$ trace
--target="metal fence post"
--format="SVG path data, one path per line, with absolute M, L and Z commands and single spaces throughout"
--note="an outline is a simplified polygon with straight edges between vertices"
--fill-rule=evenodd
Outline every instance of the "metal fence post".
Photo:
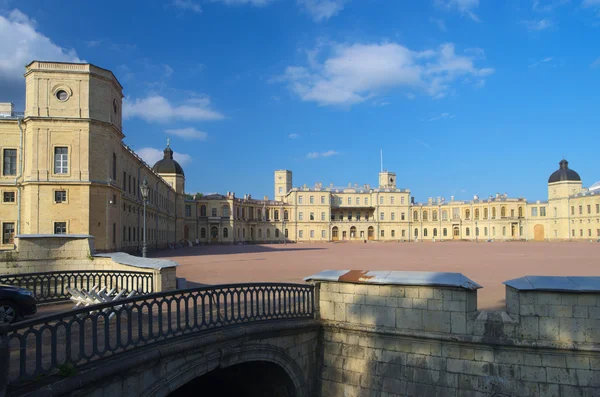
M 0 324 L 0 397 L 5 397 L 8 384 L 9 371 L 10 355 L 9 340 L 8 336 L 9 324 Z

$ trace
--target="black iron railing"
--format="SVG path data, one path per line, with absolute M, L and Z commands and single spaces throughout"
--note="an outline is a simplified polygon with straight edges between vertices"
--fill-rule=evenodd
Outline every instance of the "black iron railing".
M 0 336 L 9 347 L 0 349 L 7 357 L 0 357 L 0 363 L 7 363 L 9 370 L 8 379 L 4 382 L 10 384 L 35 379 L 42 375 L 57 373 L 64 368 L 75 368 L 100 359 L 122 353 L 136 348 L 187 335 L 224 327 L 239 326 L 254 322 L 314 317 L 314 290 L 312 285 L 296 284 L 263 283 L 259 284 L 237 284 L 212 286 L 147 295 L 125 299 L 16 323 L 4 328 L 6 333 Z
M 96 285 L 99 289 L 105 287 L 109 290 L 114 288 L 118 290 L 125 289 L 130 291 L 135 290 L 144 294 L 153 292 L 154 279 L 153 273 L 145 272 L 128 271 L 94 270 L 84 271 L 62 271 L 5 275 L 0 275 L 0 284 L 14 285 L 31 290 L 39 303 L 46 303 L 67 301 L 71 298 L 66 288 L 84 289 L 89 290 Z

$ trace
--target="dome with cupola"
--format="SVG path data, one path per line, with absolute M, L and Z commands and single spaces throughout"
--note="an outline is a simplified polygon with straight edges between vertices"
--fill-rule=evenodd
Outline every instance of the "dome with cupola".
M 568 165 L 569 164 L 567 160 L 564 159 L 559 162 L 559 169 L 552 173 L 548 181 L 549 185 L 551 183 L 569 181 L 581 181 L 579 174 L 575 171 L 569 168 Z
M 184 175 L 183 169 L 179 163 L 173 159 L 173 151 L 170 147 L 170 143 L 167 143 L 167 147 L 163 151 L 164 155 L 163 159 L 160 160 L 154 164 L 153 169 L 156 173 L 161 174 L 175 174 Z

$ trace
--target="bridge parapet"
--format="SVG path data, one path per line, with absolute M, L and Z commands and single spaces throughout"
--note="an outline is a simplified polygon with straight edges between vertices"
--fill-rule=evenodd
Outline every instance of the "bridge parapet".
M 324 324 L 324 364 L 322 370 L 322 395 L 349 395 L 381 392 L 407 396 L 439 395 L 450 396 L 470 395 L 569 396 L 596 393 L 600 386 L 600 291 L 598 278 L 526 278 L 507 281 L 506 311 L 477 311 L 477 290 L 479 285 L 460 274 L 446 273 L 371 271 L 326 271 L 305 279 L 315 284 L 318 303 L 318 316 Z

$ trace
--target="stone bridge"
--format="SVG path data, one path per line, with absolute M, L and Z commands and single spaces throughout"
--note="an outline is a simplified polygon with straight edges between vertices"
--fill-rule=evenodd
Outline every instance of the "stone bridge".
M 325 271 L 306 279 L 310 284 L 257 284 L 214 286 L 150 295 L 121 301 L 122 307 L 107 304 L 94 306 L 92 314 L 83 309 L 15 324 L 0 332 L 0 396 L 181 396 L 202 394 L 223 396 L 338 397 L 424 397 L 571 397 L 600 396 L 600 277 L 527 277 L 506 281 L 506 309 L 501 311 L 478 311 L 477 303 L 478 284 L 457 273 L 338 271 Z

